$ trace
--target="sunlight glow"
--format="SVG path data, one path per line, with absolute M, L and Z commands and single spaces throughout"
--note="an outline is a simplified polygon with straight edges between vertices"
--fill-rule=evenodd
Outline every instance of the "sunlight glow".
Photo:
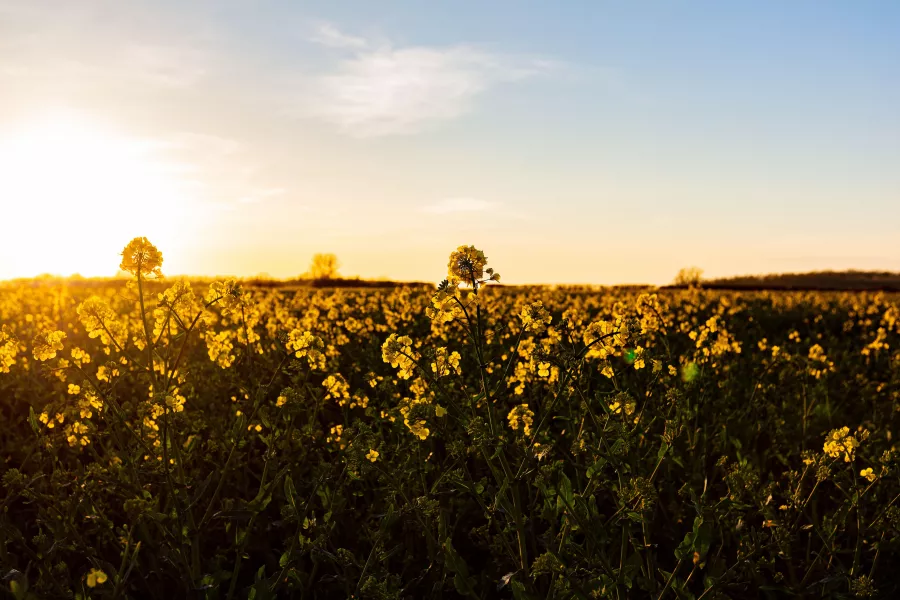
M 66 275 L 77 273 L 86 276 L 115 275 L 119 263 L 117 254 L 133 236 L 146 236 L 159 246 L 171 250 L 178 246 L 178 232 L 190 200 L 187 182 L 181 178 L 184 169 L 161 158 L 162 143 L 119 135 L 86 119 L 67 117 L 49 119 L 14 131 L 0 132 L 0 233 L 0 279 L 48 273 Z

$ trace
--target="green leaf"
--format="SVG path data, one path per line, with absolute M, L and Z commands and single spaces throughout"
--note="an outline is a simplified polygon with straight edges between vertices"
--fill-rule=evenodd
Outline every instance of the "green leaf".
M 454 585 L 458 593 L 470 596 L 477 597 L 473 585 L 473 581 L 469 576 L 469 572 L 465 562 L 454 549 L 450 538 L 448 536 L 443 545 L 446 563 L 447 567 L 455 574 L 453 579 Z
M 662 459 L 665 455 L 669 449 L 669 444 L 664 442 L 661 446 L 657 454 L 657 456 L 658 460 L 662 460 Z
M 562 513 L 566 511 L 566 509 L 572 508 L 574 504 L 574 498 L 571 481 L 564 473 L 560 473 L 560 478 L 557 493 L 557 512 Z
M 701 562 L 704 560 L 711 546 L 713 535 L 713 524 L 697 516 L 694 523 L 694 550 L 699 553 Z
M 35 413 L 33 406 L 29 406 L 29 412 L 28 421 L 30 425 L 36 434 L 40 432 L 40 427 L 39 422 Z
M 287 500 L 295 512 L 295 513 L 299 513 L 296 500 L 296 491 L 291 477 L 288 474 L 285 478 L 284 486 L 284 490 L 285 496 Z

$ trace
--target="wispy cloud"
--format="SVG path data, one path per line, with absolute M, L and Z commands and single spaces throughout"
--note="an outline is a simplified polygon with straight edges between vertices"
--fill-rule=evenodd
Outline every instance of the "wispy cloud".
M 124 47 L 120 64 L 114 66 L 116 73 L 130 71 L 145 82 L 162 86 L 185 87 L 193 84 L 207 75 L 209 59 L 204 52 L 193 46 L 185 45 L 142 44 L 133 43 Z
M 221 210 L 235 210 L 243 205 L 257 204 L 289 195 L 289 189 L 272 184 L 264 169 L 252 162 L 253 151 L 238 140 L 202 133 L 183 131 L 170 134 L 158 142 L 159 148 L 170 160 L 170 164 L 179 165 L 181 181 L 192 188 L 197 196 L 211 207 Z
M 496 203 L 491 202 L 469 197 L 458 197 L 454 198 L 448 198 L 422 208 L 423 212 L 435 214 L 466 213 L 473 213 L 493 211 L 500 206 Z
M 162 88 L 183 88 L 201 81 L 210 71 L 216 61 L 213 50 L 216 34 L 208 27 L 185 15 L 176 18 L 134 3 L 111 19 L 108 3 L 37 2 L 28 3 L 0 0 L 0 76 L 14 81 L 0 81 L 0 88 L 7 84 L 12 88 L 34 86 L 38 91 L 107 90 L 115 91 L 124 85 L 150 91 Z
M 340 52 L 334 70 L 304 82 L 304 101 L 300 102 L 299 113 L 321 119 L 337 126 L 343 133 L 357 137 L 368 137 L 417 133 L 437 123 L 454 119 L 471 111 L 477 98 L 492 88 L 504 83 L 520 81 L 552 70 L 556 63 L 542 58 L 527 58 L 504 55 L 470 44 L 447 46 L 411 46 L 397 47 L 387 42 L 378 42 L 345 34 L 333 25 L 319 27 L 315 41 Z
M 310 37 L 310 41 L 331 48 L 351 48 L 355 49 L 364 48 L 369 44 L 365 38 L 347 34 L 341 31 L 331 23 L 319 23 L 315 25 L 314 32 Z

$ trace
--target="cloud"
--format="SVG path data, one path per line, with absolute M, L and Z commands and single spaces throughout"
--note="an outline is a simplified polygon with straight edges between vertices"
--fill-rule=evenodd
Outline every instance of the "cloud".
M 130 43 L 123 48 L 121 62 L 111 68 L 116 73 L 133 73 L 135 77 L 148 83 L 166 87 L 184 87 L 192 85 L 203 78 L 208 72 L 208 57 L 197 48 L 187 45 L 174 45 Z
M 335 125 L 345 134 L 357 137 L 369 137 L 417 133 L 438 123 L 455 119 L 471 111 L 477 98 L 492 88 L 504 83 L 520 81 L 552 70 L 555 63 L 544 59 L 522 58 L 503 55 L 472 45 L 395 47 L 389 43 L 374 44 L 369 40 L 346 35 L 332 25 L 319 30 L 321 39 L 330 43 L 323 44 L 344 51 L 338 60 L 333 71 L 303 82 L 303 99 L 293 110 L 303 116 L 318 118 Z
M 365 48 L 368 42 L 363 38 L 346 34 L 330 23 L 320 23 L 315 27 L 315 31 L 309 39 L 313 42 L 331 48 Z
M 272 180 L 261 166 L 253 162 L 254 149 L 235 139 L 191 131 L 171 132 L 155 142 L 159 149 L 179 171 L 178 175 L 183 184 L 191 188 L 195 196 L 217 210 L 235 210 L 244 205 L 251 205 L 287 196 L 290 192 L 286 188 L 273 184 Z
M 124 86 L 144 91 L 191 86 L 203 80 L 216 65 L 215 48 L 217 36 L 210 27 L 198 22 L 187 14 L 176 17 L 136 5 L 116 13 L 116 18 L 110 18 L 109 6 L 104 3 L 78 2 L 16 3 L 0 0 L 0 78 L 0 87 L 7 85 L 12 89 L 33 88 L 38 94 L 80 91 L 116 91 Z
M 466 197 L 458 197 L 454 198 L 448 198 L 427 206 L 423 207 L 422 211 L 434 214 L 443 214 L 473 212 L 485 212 L 492 211 L 499 207 L 498 204 L 474 198 Z

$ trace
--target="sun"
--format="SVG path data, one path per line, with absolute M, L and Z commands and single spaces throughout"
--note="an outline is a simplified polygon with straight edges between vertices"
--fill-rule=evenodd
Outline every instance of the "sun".
M 35 276 L 44 273 L 67 275 L 78 273 L 85 276 L 115 275 L 119 262 L 117 254 L 135 236 L 146 236 L 165 252 L 176 246 L 189 199 L 188 189 L 178 165 L 163 160 L 161 144 L 123 135 L 83 118 L 59 117 L 20 127 L 12 132 L 0 133 L 0 279 Z

